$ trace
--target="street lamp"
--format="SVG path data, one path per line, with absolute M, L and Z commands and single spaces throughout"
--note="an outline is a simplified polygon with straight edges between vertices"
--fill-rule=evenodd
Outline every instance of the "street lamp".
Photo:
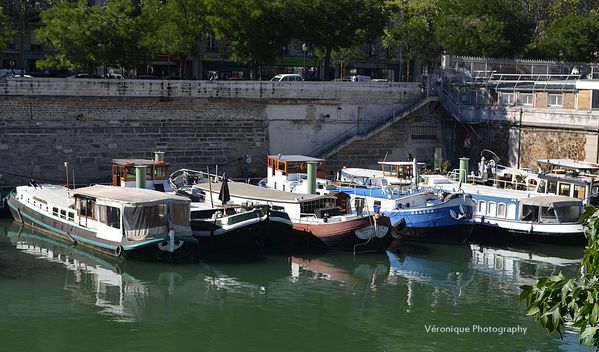
M 304 43 L 302 44 L 303 58 L 303 63 L 302 78 L 306 78 L 303 76 L 305 75 L 306 67 L 306 56 L 308 47 L 307 47 L 306 43 Z

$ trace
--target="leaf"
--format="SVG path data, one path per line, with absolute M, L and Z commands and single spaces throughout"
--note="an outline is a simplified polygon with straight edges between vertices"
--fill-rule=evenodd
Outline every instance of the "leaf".
M 540 312 L 540 308 L 537 306 L 533 306 L 535 307 L 531 307 L 527 312 L 526 315 L 534 315 L 539 313 Z
M 586 329 L 581 333 L 580 338 L 581 341 L 584 341 L 586 346 L 589 347 L 598 329 L 598 327 L 586 327 Z

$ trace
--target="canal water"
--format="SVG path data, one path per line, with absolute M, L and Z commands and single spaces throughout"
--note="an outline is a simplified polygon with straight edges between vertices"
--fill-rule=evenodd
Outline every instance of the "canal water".
M 557 334 L 549 335 L 535 322 L 524 314 L 524 305 L 518 298 L 520 285 L 535 283 L 538 277 L 563 272 L 568 275 L 576 275 L 583 249 L 542 245 L 521 245 L 514 247 L 472 244 L 460 246 L 400 244 L 395 253 L 361 255 L 333 252 L 326 253 L 232 258 L 185 264 L 168 264 L 112 261 L 51 240 L 41 234 L 3 219 L 0 224 L 0 350 L 9 351 L 380 351 L 583 351 L 574 332 L 568 332 L 562 341 Z

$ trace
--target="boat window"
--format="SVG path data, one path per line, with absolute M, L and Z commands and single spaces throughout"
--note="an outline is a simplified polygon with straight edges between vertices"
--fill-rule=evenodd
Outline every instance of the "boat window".
M 554 223 L 558 222 L 557 217 L 555 211 L 553 207 L 541 207 L 541 218 L 543 223 Z
M 574 185 L 574 192 L 573 196 L 579 199 L 585 199 L 586 197 L 586 190 L 585 186 L 581 185 Z
M 558 218 L 560 222 L 577 222 L 579 218 L 582 213 L 582 207 L 579 205 L 573 205 L 569 206 L 557 206 L 554 208 Z
M 70 221 L 74 221 L 74 213 L 72 212 L 68 212 L 68 220 Z
M 168 222 L 167 213 L 167 204 L 159 204 L 157 205 L 147 206 L 125 207 L 123 217 L 123 226 L 125 230 L 127 238 L 130 240 L 137 240 L 145 238 L 149 235 L 155 235 L 167 233 Z
M 116 207 L 106 206 L 102 205 L 98 205 L 97 209 L 98 211 L 98 220 L 103 223 L 111 227 L 116 228 L 120 228 L 120 209 Z
M 94 211 L 95 201 L 89 199 L 81 198 L 77 203 L 77 207 L 78 213 L 80 217 L 86 217 L 90 218 L 95 219 Z
M 545 193 L 545 188 L 546 184 L 545 180 L 539 180 L 539 185 L 537 187 L 537 193 Z
M 66 210 L 61 209 L 60 212 L 60 218 L 65 219 L 66 219 Z
M 568 196 L 570 196 L 571 184 L 561 183 L 559 185 L 559 195 Z
M 507 212 L 506 217 L 510 219 L 516 219 L 516 204 L 512 203 L 509 203 L 507 206 Z
M 476 211 L 480 214 L 485 214 L 486 212 L 486 202 L 484 201 L 480 201 L 478 204 L 478 211 Z
M 488 205 L 488 210 L 487 215 L 492 216 L 496 216 L 496 203 L 494 202 L 489 202 Z
M 497 209 L 497 216 L 500 217 L 505 217 L 506 215 L 506 204 L 502 203 L 499 203 Z
M 56 207 L 51 208 L 53 209 L 53 215 L 55 216 L 59 216 L 58 208 Z
M 521 220 L 526 221 L 538 221 L 539 217 L 539 211 L 538 206 L 528 205 L 523 205 L 522 209 L 522 213 Z
M 547 188 L 547 192 L 545 193 L 556 194 L 557 188 L 557 182 L 553 181 L 549 181 L 548 184 Z

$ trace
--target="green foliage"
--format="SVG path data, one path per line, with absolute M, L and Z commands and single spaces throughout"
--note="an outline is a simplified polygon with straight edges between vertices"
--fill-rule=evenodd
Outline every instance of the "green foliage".
M 166 54 L 176 56 L 185 56 L 193 54 L 197 52 L 197 47 L 198 41 L 207 33 L 206 12 L 206 6 L 203 0 L 148 0 L 143 3 L 142 14 L 146 27 L 145 36 L 142 41 L 143 45 L 149 48 L 156 53 Z
M 310 43 L 316 47 L 324 59 L 325 65 L 325 79 L 331 78 L 328 70 L 331 60 L 332 52 L 344 48 L 351 48 L 363 43 L 369 43 L 382 35 L 387 18 L 384 5 L 384 0 L 339 0 L 335 1 L 325 0 L 297 0 L 293 1 L 291 17 L 297 18 L 297 24 L 293 32 L 296 38 L 302 41 Z
M 546 329 L 550 332 L 557 331 L 561 337 L 567 323 L 580 330 L 580 343 L 584 342 L 587 346 L 599 347 L 599 279 L 597 275 L 599 271 L 599 210 L 589 206 L 581 217 L 581 221 L 585 224 L 585 233 L 588 239 L 588 244 L 585 251 L 581 269 L 581 277 L 574 279 L 565 277 L 560 273 L 554 277 L 540 278 L 535 286 L 521 285 L 522 292 L 520 298 L 526 301 L 527 307 L 527 315 L 533 316 Z
M 539 48 L 550 58 L 568 61 L 585 61 L 589 62 L 595 60 L 595 54 L 599 49 L 599 15 L 595 14 L 584 16 L 574 14 L 561 17 L 551 22 L 547 27 L 543 36 L 540 40 Z
M 387 4 L 392 19 L 391 24 L 385 30 L 383 38 L 383 45 L 388 48 L 402 47 L 402 57 L 413 60 L 418 60 L 424 63 L 431 64 L 436 61 L 439 54 L 438 44 L 434 29 L 434 20 L 438 10 L 437 1 L 421 0 L 390 0 Z
M 291 37 L 290 29 L 294 19 L 287 15 L 285 10 L 287 2 L 283 1 L 261 0 L 230 0 L 226 1 L 216 0 L 206 0 L 209 13 L 208 20 L 218 38 L 225 41 L 230 57 L 235 61 L 241 63 L 249 62 L 255 69 L 258 65 L 267 64 L 272 64 L 280 54 L 282 47 L 290 41 Z
M 14 25 L 5 14 L 4 9 L 0 5 L 0 50 L 3 50 L 6 46 L 9 39 L 16 33 Z
M 531 38 L 532 24 L 526 16 L 520 2 L 513 0 L 489 0 L 485 1 L 473 0 L 439 0 L 439 10 L 435 20 L 436 35 L 442 48 L 451 54 L 490 57 L 509 57 L 518 56 Z
M 132 0 L 110 0 L 102 7 L 89 4 L 87 0 L 81 0 L 76 3 L 65 1 L 41 13 L 42 26 L 37 31 L 38 38 L 52 48 L 58 51 L 57 55 L 37 63 L 40 68 L 55 67 L 66 67 L 72 69 L 85 67 L 91 70 L 96 67 L 104 65 L 109 66 L 118 66 L 129 68 L 136 64 L 147 52 L 140 44 L 141 34 L 145 26 L 137 15 L 138 11 Z

